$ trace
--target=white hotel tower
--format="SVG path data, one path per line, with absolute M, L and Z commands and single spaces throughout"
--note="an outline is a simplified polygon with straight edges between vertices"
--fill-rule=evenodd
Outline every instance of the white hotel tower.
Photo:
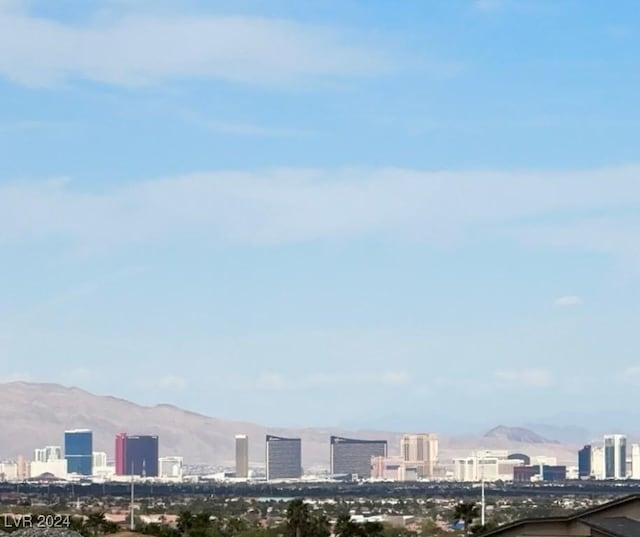
M 604 435 L 604 479 L 624 479 L 627 477 L 626 466 L 626 448 L 627 440 L 625 435 L 618 434 Z

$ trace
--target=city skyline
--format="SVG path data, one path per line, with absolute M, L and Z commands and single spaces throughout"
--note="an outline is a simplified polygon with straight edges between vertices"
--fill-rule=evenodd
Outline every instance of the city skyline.
M 453 458 L 447 461 L 438 459 L 438 435 L 434 433 L 405 433 L 399 439 L 399 455 L 389 455 L 387 441 L 329 436 L 329 467 L 319 473 L 306 471 L 301 464 L 302 439 L 266 434 L 265 439 L 265 457 L 262 465 L 249 472 L 248 435 L 235 434 L 235 461 L 231 470 L 217 474 L 217 479 L 255 481 L 309 480 L 358 481 L 366 480 L 399 481 L 453 481 L 463 483 L 505 481 L 512 482 L 586 480 L 638 480 L 640 475 L 640 443 L 633 443 L 628 453 L 626 434 L 605 434 L 600 445 L 586 445 L 575 453 L 577 465 L 558 464 L 557 457 L 545 455 L 532 456 L 508 449 L 483 449 L 471 452 L 470 456 Z M 64 457 L 60 446 L 49 445 L 44 448 L 35 448 L 32 462 L 20 455 L 13 461 L 0 458 L 0 481 L 13 481 L 23 479 L 67 479 L 72 476 L 103 481 L 121 481 L 123 477 L 183 481 L 183 457 L 174 455 L 159 457 L 158 436 L 116 434 L 115 460 L 109 461 L 105 452 L 90 451 L 88 455 L 94 466 L 87 471 L 73 457 L 84 457 L 87 445 L 91 444 L 92 431 L 88 429 L 64 431 L 65 447 Z M 130 465 L 131 472 L 123 471 Z
M 451 481 L 464 483 L 505 481 L 512 482 L 595 480 L 623 481 L 640 479 L 640 443 L 634 441 L 628 450 L 628 435 L 619 433 L 606 433 L 599 442 L 588 444 L 575 451 L 570 464 L 535 448 L 535 438 L 529 435 L 530 441 L 525 451 L 534 450 L 530 455 L 514 449 L 475 449 L 467 456 L 444 459 L 439 456 L 439 435 L 433 432 L 405 433 L 396 437 L 398 454 L 389 454 L 388 440 L 332 435 L 328 437 L 329 456 L 328 465 L 323 468 L 305 468 L 302 463 L 303 438 L 280 436 L 268 433 L 264 437 L 264 460 L 258 463 L 249 457 L 249 436 L 243 433 L 233 435 L 235 460 L 222 467 L 219 462 L 191 466 L 203 468 L 217 463 L 218 472 L 204 477 L 210 479 L 257 482 L 298 480 L 317 481 Z M 119 433 L 115 435 L 115 459 L 109 459 L 106 452 L 94 450 L 92 428 L 68 429 L 63 432 L 64 448 L 51 444 L 33 449 L 33 460 L 26 459 L 22 454 L 10 460 L 0 452 L 0 481 L 41 480 L 96 479 L 100 482 L 121 482 L 123 478 L 157 479 L 167 482 L 182 482 L 184 457 L 176 454 L 160 456 L 158 435 L 134 435 Z M 204 475 L 195 473 L 186 479 Z
M 209 416 L 269 425 L 383 428 L 473 430 L 498 423 L 574 424 L 573 416 L 614 429 L 634 420 L 640 371 L 636 333 L 640 280 L 640 159 L 640 110 L 632 105 L 640 88 L 636 73 L 640 17 L 634 0 L 620 0 L 613 11 L 602 3 L 576 0 L 404 2 L 401 10 L 384 1 L 324 0 L 265 2 L 155 2 L 11 0 L 0 4 L 0 136 L 3 164 L 0 179 L 0 383 L 18 379 L 61 383 L 150 405 L 167 403 Z M 605 387 L 607 396 L 596 401 L 590 394 Z

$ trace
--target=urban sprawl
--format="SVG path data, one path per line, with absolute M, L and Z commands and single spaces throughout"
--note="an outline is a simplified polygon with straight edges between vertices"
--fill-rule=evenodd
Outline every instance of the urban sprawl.
M 555 482 L 576 479 L 604 479 L 609 480 L 640 479 L 640 444 L 632 444 L 627 451 L 627 438 L 620 434 L 605 435 L 602 442 L 586 445 L 577 454 L 576 466 L 559 465 L 554 457 L 544 456 L 531 457 L 524 453 L 511 453 L 507 450 L 482 450 L 470 452 L 469 456 L 445 461 L 439 459 L 438 435 L 433 433 L 407 434 L 400 436 L 399 455 L 390 455 L 387 440 L 356 439 L 333 436 L 328 437 L 329 455 L 329 470 L 312 474 L 304 471 L 302 463 L 302 439 L 266 435 L 263 462 L 257 463 L 249 457 L 249 439 L 247 435 L 235 435 L 235 468 L 219 468 L 208 476 L 202 467 L 186 466 L 181 456 L 159 456 L 160 438 L 155 435 L 131 435 L 122 432 L 114 438 L 115 459 L 111 460 L 105 451 L 94 451 L 93 432 L 87 429 L 65 430 L 63 446 L 53 445 L 35 449 L 31 460 L 19 455 L 15 460 L 0 462 L 0 481 L 73 481 L 114 482 L 126 480 L 141 480 L 175 482 L 211 479 L 231 482 L 236 481 L 390 481 L 514 482 L 521 483 L 540 481 Z

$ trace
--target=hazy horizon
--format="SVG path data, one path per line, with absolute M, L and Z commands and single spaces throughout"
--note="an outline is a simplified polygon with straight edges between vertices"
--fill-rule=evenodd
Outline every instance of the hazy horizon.
M 380 432 L 398 434 L 429 432 L 448 438 L 476 438 L 482 436 L 496 428 L 525 429 L 536 433 L 545 439 L 563 444 L 579 444 L 589 442 L 596 442 L 605 434 L 621 433 L 634 438 L 640 438 L 640 430 L 632 425 L 638 416 L 632 412 L 623 413 L 613 422 L 607 412 L 560 413 L 552 416 L 540 416 L 538 420 L 504 422 L 496 421 L 491 415 L 475 421 L 432 419 L 426 420 L 420 417 L 388 415 L 368 417 L 362 416 L 341 422 L 328 423 L 316 422 L 284 422 L 270 421 L 260 422 L 247 420 L 243 416 L 223 413 L 213 414 L 202 413 L 188 407 L 182 407 L 169 401 L 160 400 L 143 403 L 134 399 L 116 397 L 110 392 L 95 392 L 76 385 L 44 381 L 12 380 L 4 383 L 8 386 L 13 384 L 33 386 L 51 387 L 57 398 L 60 388 L 67 390 L 80 390 L 93 396 L 115 399 L 150 409 L 165 406 L 171 406 L 183 411 L 226 422 L 242 423 L 274 430 L 283 429 L 304 429 L 342 431 L 350 434 Z M 150 427 L 158 427 L 160 423 L 150 423 Z
M 599 2 L 532 0 L 407 1 L 402 4 L 360 0 L 202 1 L 171 2 L 0 0 L 0 152 L 0 383 L 18 379 L 59 383 L 148 405 L 164 402 L 207 415 L 260 423 L 315 424 L 394 423 L 434 430 L 534 423 L 589 427 L 595 415 L 616 429 L 635 417 L 640 371 L 637 335 L 640 292 L 640 123 L 638 63 L 640 16 L 635 2 L 620 0 L 614 10 Z

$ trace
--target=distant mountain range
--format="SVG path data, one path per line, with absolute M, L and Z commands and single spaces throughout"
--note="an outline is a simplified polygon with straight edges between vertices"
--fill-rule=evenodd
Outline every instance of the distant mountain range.
M 64 430 L 74 428 L 91 428 L 94 432 L 94 451 L 106 451 L 111 458 L 114 453 L 114 437 L 119 432 L 160 435 L 160 455 L 182 455 L 187 463 L 201 464 L 233 465 L 235 434 L 249 435 L 250 461 L 257 463 L 264 462 L 264 440 L 267 433 L 285 436 L 302 437 L 303 464 L 306 468 L 317 467 L 328 467 L 329 453 L 329 436 L 333 434 L 368 439 L 383 439 L 388 441 L 390 454 L 398 454 L 400 433 L 377 430 L 353 430 L 321 428 L 271 428 L 254 423 L 223 420 L 202 415 L 167 404 L 144 406 L 109 396 L 98 396 L 78 388 L 45 383 L 12 382 L 0 385 L 0 459 L 13 458 L 21 454 L 31 458 L 34 448 L 49 445 L 61 445 Z M 575 463 L 575 446 L 548 439 L 533 431 L 519 427 L 498 426 L 482 436 L 441 436 L 440 447 L 441 460 L 445 461 L 455 456 L 468 456 L 470 451 L 480 449 L 509 449 L 523 451 L 530 455 L 548 455 L 558 457 L 559 461 Z
M 559 442 L 555 440 L 550 440 L 528 429 L 520 427 L 507 427 L 502 425 L 492 429 L 486 433 L 483 438 L 502 439 L 509 441 L 528 444 L 559 444 Z
M 589 442 L 600 435 L 596 432 L 595 433 L 585 428 L 573 425 L 571 426 L 557 426 L 548 424 L 530 423 L 525 423 L 523 426 L 528 429 L 532 430 L 546 438 L 553 438 L 561 443 L 580 444 L 584 444 Z

